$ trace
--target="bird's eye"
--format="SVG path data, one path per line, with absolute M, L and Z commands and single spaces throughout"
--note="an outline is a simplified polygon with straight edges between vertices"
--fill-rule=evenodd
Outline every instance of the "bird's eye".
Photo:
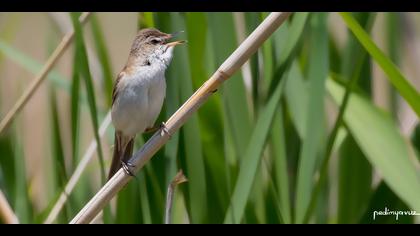
M 151 43 L 156 45 L 157 44 L 161 42 L 161 40 L 157 39 L 153 39 L 152 38 Z

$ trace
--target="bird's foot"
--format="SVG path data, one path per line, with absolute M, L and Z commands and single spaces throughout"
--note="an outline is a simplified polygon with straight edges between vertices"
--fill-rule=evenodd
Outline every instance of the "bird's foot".
M 162 122 L 159 127 L 160 127 L 161 131 L 160 135 L 163 136 L 166 134 L 169 136 L 169 140 L 171 137 L 171 135 L 169 131 L 166 126 L 165 122 Z
M 123 161 L 121 161 L 122 167 L 125 172 L 127 175 L 135 177 L 135 176 L 132 171 L 131 168 L 135 167 L 132 163 Z
M 144 133 L 149 133 L 156 132 L 158 130 L 162 131 L 160 133 L 161 137 L 162 136 L 166 135 L 165 134 L 169 136 L 170 139 L 171 137 L 171 135 L 169 131 L 166 126 L 165 122 L 162 122 L 160 125 L 148 128 L 145 129 Z

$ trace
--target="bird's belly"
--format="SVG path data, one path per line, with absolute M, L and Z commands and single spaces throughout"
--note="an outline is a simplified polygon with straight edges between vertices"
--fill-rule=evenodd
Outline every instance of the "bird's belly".
M 143 132 L 146 127 L 147 123 L 148 100 L 146 88 L 140 88 L 136 91 L 120 91 L 112 109 L 112 121 L 116 130 L 121 131 L 124 135 L 129 136 L 133 136 L 139 132 Z
M 148 91 L 149 93 L 149 100 L 148 115 L 149 113 L 148 120 L 148 127 L 153 127 L 155 122 L 157 118 L 160 113 L 166 93 L 166 82 L 164 77 L 163 77 L 156 80 L 151 83 Z
M 118 93 L 118 97 L 114 103 L 112 110 L 112 119 L 114 126 L 117 131 L 121 131 L 124 135 L 131 136 L 144 132 L 145 129 L 152 126 L 160 112 L 164 100 L 166 87 L 164 77 L 160 78 L 155 78 L 152 80 L 147 80 L 140 82 L 127 85 Z

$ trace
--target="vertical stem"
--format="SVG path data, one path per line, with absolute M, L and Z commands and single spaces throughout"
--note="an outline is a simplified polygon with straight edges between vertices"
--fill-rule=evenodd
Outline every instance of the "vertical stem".
M 180 184 L 188 181 L 184 175 L 182 170 L 180 170 L 176 175 L 170 184 L 169 183 L 168 189 L 166 202 L 165 213 L 165 224 L 171 224 L 172 208 L 173 206 L 174 194 L 176 186 Z

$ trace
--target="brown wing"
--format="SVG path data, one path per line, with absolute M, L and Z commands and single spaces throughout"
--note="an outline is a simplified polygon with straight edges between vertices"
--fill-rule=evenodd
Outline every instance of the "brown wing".
M 113 88 L 112 99 L 112 105 L 113 105 L 115 101 L 118 94 L 119 88 L 118 90 L 118 85 L 121 79 L 124 75 L 125 74 L 124 71 L 125 67 L 122 72 L 120 72 L 116 80 Z

